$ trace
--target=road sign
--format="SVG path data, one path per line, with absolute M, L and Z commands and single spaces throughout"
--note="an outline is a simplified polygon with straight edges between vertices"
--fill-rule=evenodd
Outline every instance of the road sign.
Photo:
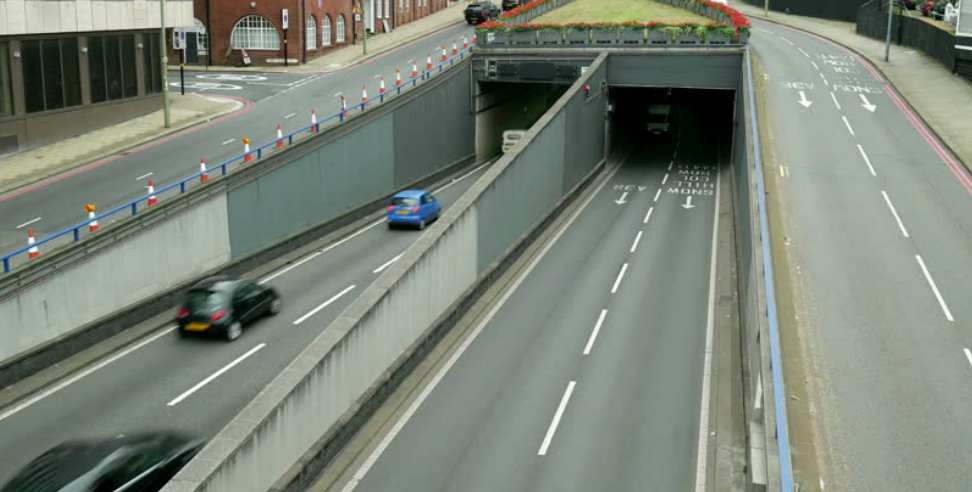
M 289 27 L 289 14 L 288 9 L 284 8 L 283 10 L 282 8 L 282 28 L 286 31 Z
M 172 41 L 173 49 L 178 50 L 186 50 L 186 32 L 179 30 L 173 30 L 173 37 Z

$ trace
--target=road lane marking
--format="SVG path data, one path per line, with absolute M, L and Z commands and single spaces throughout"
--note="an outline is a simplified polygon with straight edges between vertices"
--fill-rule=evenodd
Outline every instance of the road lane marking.
M 654 202 L 658 202 L 660 196 L 662 191 L 662 188 L 659 188 L 656 193 L 653 200 Z
M 20 229 L 27 226 L 42 220 L 42 217 L 37 217 L 33 219 L 32 219 L 17 226 L 16 229 Z
M 634 253 L 636 251 L 643 234 L 643 231 L 639 230 L 636 236 L 630 249 L 630 253 Z
M 664 176 L 662 183 L 662 185 L 666 184 L 667 181 L 669 177 L 669 175 L 667 172 Z
M 304 321 L 338 300 L 356 287 L 356 286 L 352 284 L 337 294 L 333 296 L 304 315 L 293 322 L 294 325 L 299 325 Z
M 763 32 L 769 34 L 775 34 L 774 32 L 763 28 L 755 27 L 753 29 L 759 32 Z
M 0 413 L 0 422 L 12 416 L 74 383 L 119 359 L 134 352 L 168 334 L 175 330 L 176 326 L 169 326 L 148 338 L 121 351 L 82 371 L 43 390 L 31 397 Z
M 812 58 L 811 57 L 806 51 L 801 48 L 797 48 L 799 52 L 808 58 Z
M 668 167 L 668 170 L 671 171 L 673 167 L 674 163 L 674 161 L 671 161 Z
M 288 119 L 292 118 L 296 116 L 296 113 L 294 112 L 288 114 L 283 116 L 284 119 Z
M 811 61 L 811 63 L 815 69 L 819 71 L 820 69 L 818 65 L 815 62 Z
M 822 72 L 819 74 L 825 85 L 829 87 L 829 82 Z
M 969 362 L 971 366 L 972 364 L 972 350 L 971 352 L 969 348 L 965 348 L 963 349 L 967 359 Z
M 898 225 L 900 230 L 905 238 L 910 237 L 904 225 L 891 201 L 886 191 L 881 189 L 881 192 L 887 205 L 892 213 Z
M 781 39 L 792 46 L 795 46 L 795 43 L 788 39 L 788 38 L 781 36 L 780 37 Z
M 857 146 L 862 157 L 867 165 L 872 176 L 877 176 L 876 172 L 862 146 L 862 145 L 858 144 Z
M 647 224 L 649 221 L 652 215 L 653 211 L 653 207 L 650 207 L 643 220 L 643 224 Z
M 545 456 L 556 431 L 565 409 L 572 395 L 576 382 L 572 380 L 568 384 L 559 404 L 555 414 L 549 426 L 540 448 L 538 451 L 538 456 Z
M 545 256 L 553 247 L 617 172 L 621 168 L 618 166 L 609 171 L 602 181 L 548 242 L 543 247 L 514 281 L 510 287 L 479 322 L 472 331 L 440 369 L 433 378 L 392 427 L 345 486 L 341 492 L 352 492 L 374 465 L 391 443 L 458 360 L 471 345 L 487 325 L 515 292 Z
M 706 338 L 704 354 L 702 392 L 700 406 L 700 413 L 697 456 L 696 492 L 706 492 L 706 477 L 710 405 L 710 390 L 712 371 L 712 363 L 714 332 L 714 325 L 715 291 L 718 243 L 718 226 L 720 210 L 720 177 L 717 171 L 716 176 L 715 204 L 711 248 L 708 304 L 706 328 Z
M 615 281 L 611 290 L 611 295 L 616 293 L 625 274 L 628 267 L 628 263 L 626 261 L 622 266 Z
M 838 110 L 842 110 L 842 108 L 835 95 L 833 92 L 830 92 L 832 99 L 836 106 Z
M 842 119 L 845 124 L 845 125 L 849 132 L 852 136 L 856 136 L 856 135 L 848 120 L 846 116 L 842 116 Z
M 482 169 L 496 161 L 492 160 L 486 162 L 479 166 L 471 170 L 465 174 L 455 179 L 449 183 L 433 191 L 433 193 L 439 193 L 447 189 L 464 180 Z
M 154 174 L 153 172 L 149 172 L 149 173 L 143 175 L 136 178 L 136 181 L 141 181 L 153 175 Z
M 233 143 L 236 139 L 235 138 L 231 138 L 221 142 L 222 147 L 223 146 Z
M 943 311 L 947 320 L 954 323 L 954 319 L 934 280 L 931 276 L 922 258 L 918 253 L 915 257 L 924 275 Z
M 583 353 L 585 355 L 589 355 L 595 342 L 608 311 L 607 309 L 602 309 L 597 321 L 585 347 Z
M 167 406 L 174 406 L 183 401 L 194 393 L 208 384 L 240 363 L 257 352 L 263 349 L 267 344 L 261 343 L 248 351 L 203 380 L 198 383 L 194 386 L 174 399 L 167 403 Z
M 380 273 L 389 266 L 393 263 L 400 259 L 404 253 L 400 253 L 383 264 L 374 270 L 373 271 L 374 275 Z

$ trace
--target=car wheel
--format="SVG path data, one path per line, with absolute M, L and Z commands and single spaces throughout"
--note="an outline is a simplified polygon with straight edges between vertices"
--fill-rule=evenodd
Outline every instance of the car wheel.
M 280 313 L 282 305 L 282 301 L 279 297 L 275 297 L 271 302 L 269 310 L 270 315 L 274 316 Z
M 242 333 L 242 327 L 239 321 L 235 321 L 226 329 L 226 339 L 229 341 L 233 341 L 240 337 Z

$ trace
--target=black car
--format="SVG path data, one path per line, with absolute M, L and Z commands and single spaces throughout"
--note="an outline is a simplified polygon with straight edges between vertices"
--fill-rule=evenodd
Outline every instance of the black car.
M 468 24 L 476 24 L 497 18 L 500 13 L 500 9 L 492 3 L 487 1 L 482 1 L 469 4 L 464 11 L 465 18 Z
M 521 0 L 502 0 L 502 10 L 505 11 L 510 10 L 519 6 L 523 3 Z
M 22 469 L 2 488 L 0 492 L 85 492 L 130 491 L 150 492 L 160 490 L 202 447 L 203 441 L 190 435 L 171 431 L 157 431 L 105 439 L 79 440 L 66 442 L 49 450 L 32 461 Z
M 243 325 L 268 314 L 275 315 L 281 310 L 281 298 L 275 289 L 257 284 L 248 280 L 238 280 L 225 277 L 214 277 L 199 282 L 188 291 L 177 315 L 180 334 L 185 335 L 193 333 L 221 335 L 231 342 L 241 335 Z

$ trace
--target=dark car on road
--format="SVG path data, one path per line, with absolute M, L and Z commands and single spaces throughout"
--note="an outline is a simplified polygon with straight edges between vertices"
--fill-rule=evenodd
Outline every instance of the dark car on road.
M 222 336 L 231 342 L 242 334 L 242 326 L 268 314 L 275 315 L 281 310 L 281 299 L 276 290 L 248 280 L 238 280 L 225 277 L 212 277 L 196 284 L 187 293 L 177 315 L 180 334 L 185 335 L 196 333 Z
M 469 4 L 464 11 L 464 14 L 467 24 L 478 24 L 498 17 L 500 13 L 500 9 L 495 5 L 488 1 L 480 1 Z
M 505 11 L 510 10 L 519 6 L 523 3 L 525 3 L 520 0 L 502 0 L 502 10 Z
M 151 492 L 160 490 L 202 447 L 203 441 L 191 435 L 170 431 L 156 431 L 112 438 L 68 441 L 49 450 L 32 461 L 23 468 L 2 488 L 0 492 Z

